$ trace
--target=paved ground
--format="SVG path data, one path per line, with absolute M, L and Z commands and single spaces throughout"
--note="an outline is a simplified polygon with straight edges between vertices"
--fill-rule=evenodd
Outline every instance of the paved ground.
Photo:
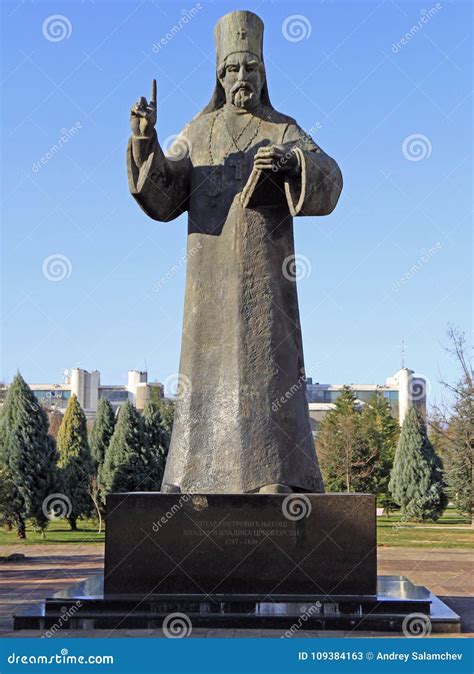
M 24 631 L 12 633 L 11 617 L 22 605 L 38 603 L 48 595 L 65 588 L 101 570 L 103 565 L 103 547 L 99 545 L 46 545 L 19 546 L 17 551 L 13 546 L 0 548 L 0 555 L 20 552 L 28 556 L 24 561 L 0 564 L 0 636 L 39 637 L 41 632 Z M 414 583 L 425 585 L 462 617 L 462 635 L 448 635 L 458 637 L 474 637 L 474 553 L 469 550 L 380 547 L 378 551 L 378 575 L 407 575 Z M 200 638 L 213 638 L 278 637 L 283 636 L 284 630 L 201 629 L 196 627 L 190 636 Z M 112 633 L 106 630 L 59 632 L 58 637 L 89 637 L 124 636 L 162 638 L 161 630 L 117 630 Z M 328 637 L 397 636 L 393 633 L 371 632 L 344 632 L 340 631 L 322 632 L 298 630 L 296 637 Z M 449 636 L 441 634 L 432 636 Z

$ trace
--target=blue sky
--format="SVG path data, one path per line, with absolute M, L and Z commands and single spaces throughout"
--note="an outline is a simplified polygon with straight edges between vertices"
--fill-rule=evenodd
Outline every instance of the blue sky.
M 296 250 L 306 266 L 299 293 L 306 366 L 313 380 L 328 383 L 382 383 L 400 367 L 402 339 L 406 342 L 406 364 L 429 379 L 433 397 L 439 394 L 439 369 L 447 379 L 456 377 L 456 365 L 442 350 L 448 321 L 470 331 L 472 99 L 470 2 L 337 1 L 289 2 L 133 2 L 16 0 L 2 3 L 3 15 L 3 337 L 2 379 L 9 381 L 18 367 L 29 382 L 60 382 L 64 368 L 100 369 L 102 383 L 124 383 L 127 369 L 148 367 L 151 379 L 163 380 L 178 371 L 185 273 L 186 218 L 159 224 L 143 214 L 128 193 L 124 156 L 129 130 L 129 108 L 140 95 L 149 95 L 153 76 L 158 82 L 158 134 L 161 142 L 175 134 L 209 101 L 214 80 L 213 26 L 220 15 L 237 8 L 256 11 L 265 22 L 265 59 L 271 99 L 277 109 L 294 117 L 341 166 L 346 187 L 332 216 L 295 219 Z M 177 265 L 169 281 L 155 291 L 158 280 Z M 65 133 L 67 139 L 53 156 L 47 155 Z M 194 7 L 196 15 L 184 24 L 180 19 Z M 170 40 L 165 35 L 181 24 Z M 63 15 L 55 26 L 50 17 Z

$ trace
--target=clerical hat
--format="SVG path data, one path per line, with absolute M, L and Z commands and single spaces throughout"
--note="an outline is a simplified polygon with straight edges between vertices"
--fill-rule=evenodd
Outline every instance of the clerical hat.
M 242 52 L 250 52 L 254 54 L 261 60 L 263 60 L 263 37 L 264 25 L 261 19 L 255 14 L 249 11 L 240 10 L 226 14 L 219 19 L 215 27 L 214 31 L 217 59 L 217 64 L 222 64 L 225 58 L 233 53 Z

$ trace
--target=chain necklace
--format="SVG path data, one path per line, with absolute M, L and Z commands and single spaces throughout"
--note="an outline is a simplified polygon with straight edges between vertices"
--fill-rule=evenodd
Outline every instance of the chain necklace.
M 249 120 L 236 137 L 234 137 L 229 128 L 225 119 L 224 109 L 222 107 L 214 116 L 211 125 L 209 136 L 209 153 L 211 164 L 214 164 L 214 159 L 212 151 L 212 138 L 215 122 L 220 114 L 222 117 L 223 123 L 228 135 L 231 139 L 232 142 L 227 150 L 224 154 L 224 158 L 227 157 L 233 146 L 237 149 L 238 152 L 242 153 L 246 151 L 259 132 L 262 121 L 261 117 L 258 118 L 258 123 L 252 136 L 242 148 L 239 147 L 238 142 L 245 132 L 250 126 L 253 120 L 254 116 L 252 115 Z

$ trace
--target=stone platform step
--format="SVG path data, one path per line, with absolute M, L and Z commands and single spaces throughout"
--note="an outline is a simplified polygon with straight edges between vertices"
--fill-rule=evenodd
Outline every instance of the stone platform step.
M 16 615 L 14 621 L 14 630 L 36 629 L 57 631 L 63 629 L 160 629 L 166 620 L 175 615 L 185 616 L 185 622 L 195 627 L 224 628 L 339 630 L 377 630 L 400 632 L 408 620 L 421 619 L 421 628 L 435 632 L 457 632 L 461 629 L 459 617 L 424 587 L 414 585 L 405 577 L 391 576 L 378 577 L 377 595 L 359 597 L 351 595 L 332 597 L 314 595 L 261 597 L 216 595 L 212 597 L 198 596 L 157 595 L 152 597 L 120 595 L 110 596 L 101 594 L 103 578 L 98 575 L 46 599 L 43 605 Z

